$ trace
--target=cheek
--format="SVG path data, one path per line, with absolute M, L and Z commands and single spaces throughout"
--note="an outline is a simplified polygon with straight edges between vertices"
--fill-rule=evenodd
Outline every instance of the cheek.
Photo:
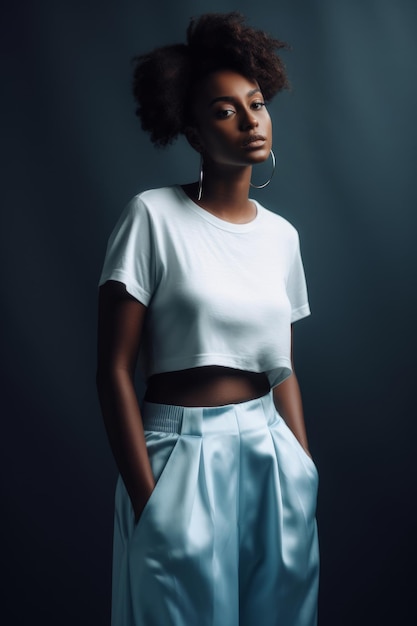
M 272 122 L 270 117 L 268 113 L 268 119 L 267 119 L 265 127 L 266 127 L 266 132 L 269 142 L 269 147 L 271 150 L 273 141 Z
M 268 112 L 266 110 L 266 114 L 265 127 L 268 134 L 268 136 L 272 138 L 272 121 L 270 116 Z
M 208 153 L 213 155 L 220 154 L 226 151 L 230 150 L 231 140 L 228 136 L 224 131 L 225 130 L 219 131 L 213 126 L 209 132 L 205 133 L 203 141 L 204 141 L 204 146 Z

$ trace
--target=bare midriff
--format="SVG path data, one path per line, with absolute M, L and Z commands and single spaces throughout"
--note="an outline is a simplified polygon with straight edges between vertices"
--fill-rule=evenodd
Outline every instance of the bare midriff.
M 240 370 L 226 367 L 214 366 L 203 366 L 179 371 L 156 374 L 149 379 L 144 399 L 149 402 L 191 407 L 204 406 L 217 406 L 245 402 L 262 396 L 269 392 L 270 386 L 266 374 Z

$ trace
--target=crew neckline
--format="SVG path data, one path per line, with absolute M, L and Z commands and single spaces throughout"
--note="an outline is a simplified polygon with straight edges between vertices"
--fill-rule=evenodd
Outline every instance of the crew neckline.
M 257 201 L 252 198 L 248 198 L 255 205 L 256 211 L 256 215 L 250 222 L 242 223 L 238 223 L 230 222 L 219 217 L 205 209 L 196 203 L 187 195 L 180 184 L 173 186 L 177 193 L 192 211 L 197 214 L 205 220 L 218 228 L 231 232 L 242 233 L 248 232 L 254 229 L 258 224 L 260 220 L 262 207 Z

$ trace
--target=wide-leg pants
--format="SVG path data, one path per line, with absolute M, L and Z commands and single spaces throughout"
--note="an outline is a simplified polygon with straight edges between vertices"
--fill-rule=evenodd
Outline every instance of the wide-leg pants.
M 319 557 L 315 514 L 318 479 L 316 467 L 276 410 L 271 392 L 263 397 L 242 403 L 208 408 L 192 408 L 150 403 L 143 403 L 142 412 L 150 461 L 157 483 L 137 524 L 127 492 L 120 477 L 117 483 L 113 559 L 112 626 L 314 626 L 317 622 L 317 604 Z

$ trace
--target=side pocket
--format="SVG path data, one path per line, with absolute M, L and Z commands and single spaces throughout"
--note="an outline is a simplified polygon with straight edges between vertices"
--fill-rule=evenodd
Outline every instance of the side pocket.
M 143 524 L 158 499 L 158 495 L 162 488 L 164 483 L 169 476 L 167 476 L 169 468 L 172 462 L 179 435 L 150 431 L 146 431 L 145 434 L 149 458 L 154 476 L 156 481 L 155 486 L 143 509 L 139 519 L 135 525 L 134 530 L 135 534 Z
M 306 451 L 295 436 L 294 437 L 295 441 L 299 448 L 301 453 L 303 456 L 305 460 L 310 466 L 312 468 L 316 475 L 318 475 L 318 472 L 317 467 L 314 462 L 312 458 Z
M 307 453 L 297 438 L 289 427 L 283 419 L 284 425 L 288 432 L 288 434 L 291 439 L 296 450 L 304 465 L 309 472 L 314 474 L 317 481 L 318 479 L 318 471 L 316 466 L 313 460 Z

